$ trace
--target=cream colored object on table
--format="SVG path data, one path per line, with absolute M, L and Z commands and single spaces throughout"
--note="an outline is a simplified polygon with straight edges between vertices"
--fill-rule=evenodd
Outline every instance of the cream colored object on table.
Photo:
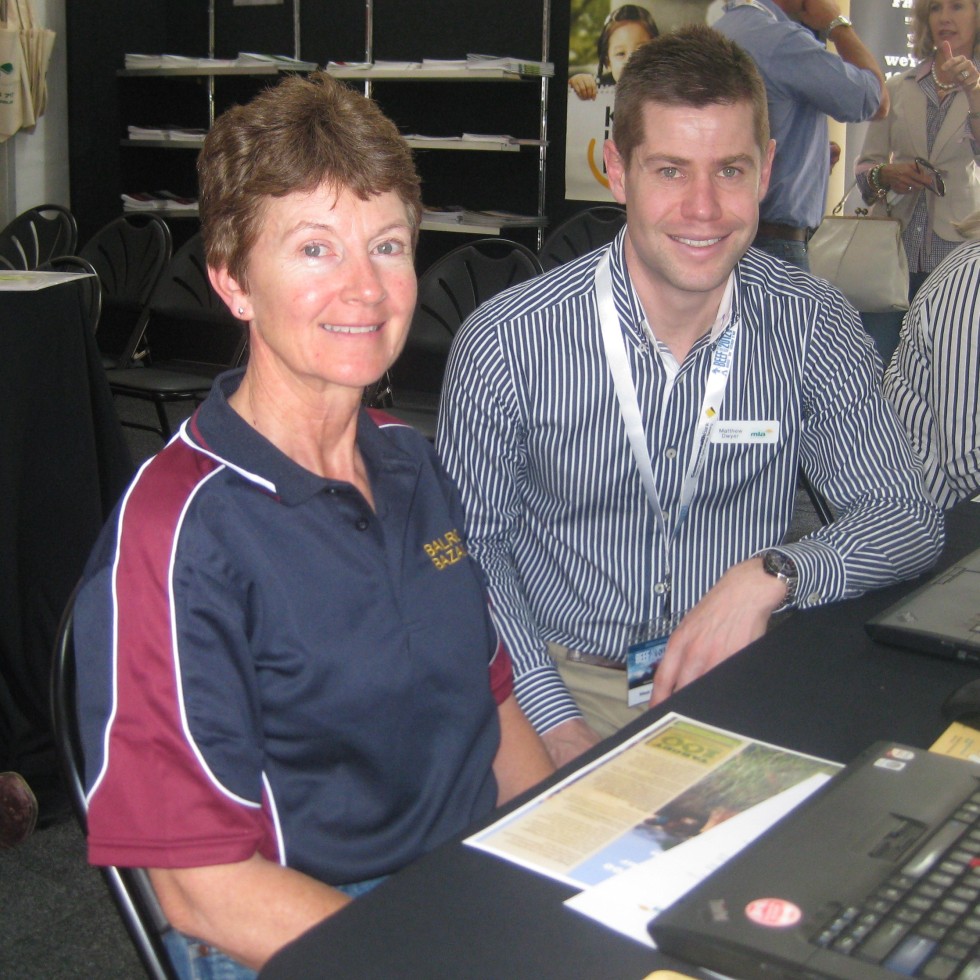
M 45 110 L 47 99 L 46 73 L 55 39 L 55 32 L 38 25 L 32 0 L 0 0 L 0 142 L 12 137 L 19 129 L 33 127 Z

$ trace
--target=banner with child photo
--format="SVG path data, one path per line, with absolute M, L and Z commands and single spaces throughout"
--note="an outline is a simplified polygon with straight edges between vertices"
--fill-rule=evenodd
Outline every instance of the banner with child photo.
M 571 0 L 566 136 L 566 198 L 570 200 L 607 201 L 612 199 L 603 164 L 603 144 L 611 135 L 616 82 L 634 49 L 653 38 L 684 23 L 703 22 L 710 17 L 710 7 L 719 5 L 717 0 L 643 0 L 639 3 L 622 4 L 614 0 Z

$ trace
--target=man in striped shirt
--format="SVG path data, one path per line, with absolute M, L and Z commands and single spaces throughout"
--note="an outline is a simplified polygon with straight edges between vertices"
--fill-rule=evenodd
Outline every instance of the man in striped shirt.
M 915 454 L 922 463 L 927 490 L 941 507 L 946 508 L 980 491 L 980 281 L 980 239 L 959 246 L 933 272 L 918 293 L 904 322 L 897 350 L 884 377 L 884 390 L 909 434 Z M 968 219 L 974 233 L 980 232 L 980 212 Z
M 627 211 L 627 226 L 614 243 L 496 297 L 472 315 L 455 339 L 442 400 L 437 445 L 464 498 L 469 546 L 488 576 L 498 625 L 514 665 L 517 697 L 559 764 L 573 757 L 642 710 L 627 704 L 626 650 L 637 636 L 662 655 L 649 697 L 655 704 L 764 633 L 772 612 L 784 606 L 811 607 L 913 575 L 935 561 L 942 543 L 941 515 L 926 496 L 906 438 L 880 392 L 880 362 L 853 309 L 834 288 L 750 247 L 772 164 L 764 85 L 751 59 L 734 44 L 702 25 L 657 38 L 635 53 L 617 86 L 613 137 L 603 153 L 611 190 Z M 800 465 L 838 511 L 839 519 L 801 541 L 785 545 Z M 650 650 L 639 648 L 631 658 L 639 676 Z

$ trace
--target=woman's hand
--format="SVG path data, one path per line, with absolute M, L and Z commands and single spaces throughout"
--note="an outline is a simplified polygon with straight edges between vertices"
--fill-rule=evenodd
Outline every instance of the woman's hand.
M 965 56 L 953 54 L 949 41 L 943 41 L 942 46 L 942 55 L 938 51 L 936 58 L 940 68 L 950 79 L 955 81 L 959 88 L 968 94 L 980 90 L 980 75 L 971 58 Z
M 879 171 L 878 178 L 879 183 L 889 191 L 899 194 L 914 193 L 932 186 L 932 175 L 922 170 L 913 162 L 906 163 L 895 163 L 883 165 Z

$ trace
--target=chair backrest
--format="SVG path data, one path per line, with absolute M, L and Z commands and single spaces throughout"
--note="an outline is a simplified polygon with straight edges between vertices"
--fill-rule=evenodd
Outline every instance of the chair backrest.
M 200 234 L 195 234 L 183 245 L 168 264 L 150 300 L 143 339 L 148 351 L 148 363 L 154 366 L 181 369 L 213 376 L 230 367 L 238 365 L 244 356 L 248 336 L 246 326 L 234 317 L 212 288 L 208 277 Z
M 627 219 L 625 209 L 616 205 L 598 205 L 579 212 L 554 228 L 547 236 L 538 254 L 543 269 L 547 271 L 612 241 Z
M 83 830 L 87 832 L 87 806 L 83 776 L 83 759 L 75 706 L 75 663 L 73 633 L 73 616 L 75 596 L 74 592 L 68 602 L 58 629 L 53 656 L 50 690 L 51 712 L 55 745 L 77 819 Z M 162 935 L 170 927 L 160 907 L 145 869 L 104 867 L 103 872 L 111 894 L 148 976 L 156 980 L 177 980 L 176 972 L 163 944 Z
M 101 283 L 95 270 L 87 260 L 75 255 L 63 255 L 49 260 L 38 267 L 39 271 L 51 271 L 75 273 L 86 273 L 87 277 L 78 282 L 78 294 L 84 320 L 93 332 L 97 331 L 101 313 L 102 297 Z
M 0 253 L 15 269 L 34 270 L 52 257 L 74 253 L 77 246 L 77 223 L 71 212 L 61 205 L 45 204 L 28 209 L 17 216 L 0 232 Z
M 486 238 L 462 245 L 437 260 L 420 276 L 416 308 L 404 350 L 390 372 L 397 403 L 397 390 L 402 387 L 416 391 L 439 392 L 452 340 L 464 320 L 480 305 L 506 288 L 539 275 L 542 270 L 537 257 L 531 250 L 516 242 L 500 238 Z
M 98 346 L 103 355 L 123 366 L 132 358 L 139 339 L 136 333 L 138 322 L 171 256 L 172 239 L 168 224 L 157 215 L 141 213 L 123 215 L 104 226 L 80 249 L 79 255 L 88 261 L 97 272 L 102 286 L 102 311 L 97 337 Z

